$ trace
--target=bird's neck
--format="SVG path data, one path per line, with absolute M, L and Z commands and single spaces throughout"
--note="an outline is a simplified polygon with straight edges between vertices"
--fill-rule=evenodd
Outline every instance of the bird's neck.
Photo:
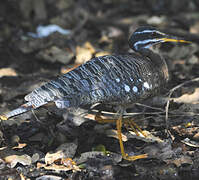
M 160 74 L 162 74 L 163 77 L 167 82 L 169 78 L 169 74 L 167 65 L 164 59 L 161 55 L 158 54 L 153 52 L 152 50 L 145 48 L 142 49 L 138 51 L 141 55 L 146 57 L 149 58 L 152 63 L 156 69 Z

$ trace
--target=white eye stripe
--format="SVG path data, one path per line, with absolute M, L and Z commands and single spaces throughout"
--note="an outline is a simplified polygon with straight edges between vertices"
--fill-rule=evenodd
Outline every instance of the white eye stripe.
M 136 34 L 140 34 L 149 33 L 156 32 L 156 33 L 161 35 L 165 35 L 165 34 L 159 31 L 155 30 L 142 30 L 144 31 L 138 31 L 133 33 Z
M 147 39 L 142 41 L 138 41 L 134 44 L 134 48 L 137 50 L 139 45 L 142 45 L 144 48 L 144 44 L 146 44 L 146 47 L 151 47 L 149 46 L 153 45 L 148 43 L 153 42 L 157 43 L 162 42 L 162 40 L 152 39 Z M 147 46 L 147 44 L 148 44 L 148 45 Z
M 158 32 L 155 30 L 145 30 L 143 31 L 139 31 L 133 33 L 135 34 L 140 34 L 147 33 Z

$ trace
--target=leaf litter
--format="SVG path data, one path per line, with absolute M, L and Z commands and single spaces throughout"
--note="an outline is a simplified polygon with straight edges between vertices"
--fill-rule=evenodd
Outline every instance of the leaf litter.
M 183 173 L 188 172 L 190 176 L 197 176 L 198 165 L 198 125 L 199 121 L 198 94 L 198 49 L 199 37 L 190 33 L 198 33 L 198 18 L 192 14 L 198 11 L 198 4 L 193 1 L 191 7 L 187 0 L 180 3 L 173 1 L 169 4 L 140 1 L 107 1 L 99 2 L 95 1 L 89 2 L 86 6 L 80 2 L 75 3 L 69 0 L 65 1 L 60 0 L 56 3 L 52 1 L 27 1 L 13 2 L 16 8 L 9 2 L 4 3 L 3 8 L 11 10 L 7 17 L 5 12 L 2 19 L 3 27 L 0 31 L 0 40 L 4 44 L 0 51 L 2 56 L 0 71 L 0 107 L 2 112 L 12 109 L 23 102 L 23 96 L 42 83 L 54 78 L 61 73 L 65 73 L 94 57 L 114 53 L 118 54 L 129 52 L 127 40 L 129 33 L 135 30 L 139 25 L 152 24 L 166 31 L 173 31 L 175 35 L 184 35 L 194 41 L 197 45 L 186 47 L 180 46 L 174 47 L 168 45 L 160 47 L 160 53 L 173 60 L 168 63 L 172 74 L 170 82 L 162 94 L 165 97 L 156 97 L 156 101 L 146 101 L 146 106 L 137 105 L 130 107 L 125 114 L 126 117 L 132 117 L 142 128 L 147 137 L 138 136 L 129 129 L 123 128 L 123 139 L 128 153 L 136 154 L 141 152 L 149 154 L 149 158 L 133 162 L 122 161 L 114 123 L 102 125 L 94 121 L 96 112 L 102 109 L 103 115 L 114 118 L 117 110 L 113 107 L 96 105 L 91 111 L 75 110 L 71 113 L 61 112 L 53 105 L 49 107 L 43 107 L 33 113 L 25 114 L 15 118 L 12 122 L 19 120 L 18 124 L 14 123 L 2 122 L 1 126 L 1 147 L 0 156 L 2 163 L 10 166 L 10 173 L 4 175 L 5 179 L 14 175 L 15 179 L 19 176 L 23 179 L 33 178 L 40 179 L 50 178 L 59 179 L 63 178 L 74 179 L 119 179 L 138 178 L 167 179 L 183 178 Z M 65 29 L 70 29 L 71 33 L 65 36 L 56 32 L 41 39 L 32 38 L 27 36 L 27 32 L 33 32 L 39 24 L 53 24 L 55 23 Z M 189 9 L 193 8 L 180 16 L 181 9 Z M 19 136 L 19 141 L 11 141 L 14 135 Z M 174 13 L 174 18 L 168 17 L 168 13 Z M 1 175 L 5 170 L 2 165 L 0 171 Z M 100 145 L 105 148 L 94 148 Z M 154 170 L 149 169 L 152 165 Z

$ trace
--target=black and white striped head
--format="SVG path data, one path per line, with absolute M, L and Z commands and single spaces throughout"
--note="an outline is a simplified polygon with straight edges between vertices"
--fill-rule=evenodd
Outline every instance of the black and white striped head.
M 189 41 L 182 40 L 177 38 L 178 37 L 171 36 L 161 32 L 152 27 L 140 27 L 132 34 L 129 40 L 130 49 L 131 47 L 134 51 L 138 51 L 144 48 L 148 48 L 152 46 L 153 45 L 165 42 L 176 42 L 189 43 Z

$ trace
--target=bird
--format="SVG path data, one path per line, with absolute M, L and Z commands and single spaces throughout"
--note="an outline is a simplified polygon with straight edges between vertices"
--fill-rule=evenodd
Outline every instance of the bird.
M 135 52 L 121 55 L 108 55 L 97 57 L 95 57 L 69 72 L 55 79 L 50 81 L 34 90 L 29 94 L 25 96 L 26 103 L 22 105 L 18 108 L 0 116 L 0 120 L 6 120 L 10 118 L 42 106 L 50 102 L 54 102 L 57 108 L 66 109 L 81 107 L 98 103 L 103 104 L 109 104 L 117 106 L 119 108 L 116 125 L 122 157 L 127 160 L 134 160 L 146 157 L 145 155 L 131 156 L 125 153 L 121 133 L 122 121 L 124 112 L 129 105 L 142 101 L 150 97 L 157 95 L 169 80 L 169 73 L 167 65 L 164 58 L 151 50 L 151 47 L 156 44 L 167 42 L 191 43 L 181 38 L 179 38 L 162 32 L 153 27 L 147 26 L 143 26 L 136 29 L 130 37 L 129 40 L 129 46 Z

